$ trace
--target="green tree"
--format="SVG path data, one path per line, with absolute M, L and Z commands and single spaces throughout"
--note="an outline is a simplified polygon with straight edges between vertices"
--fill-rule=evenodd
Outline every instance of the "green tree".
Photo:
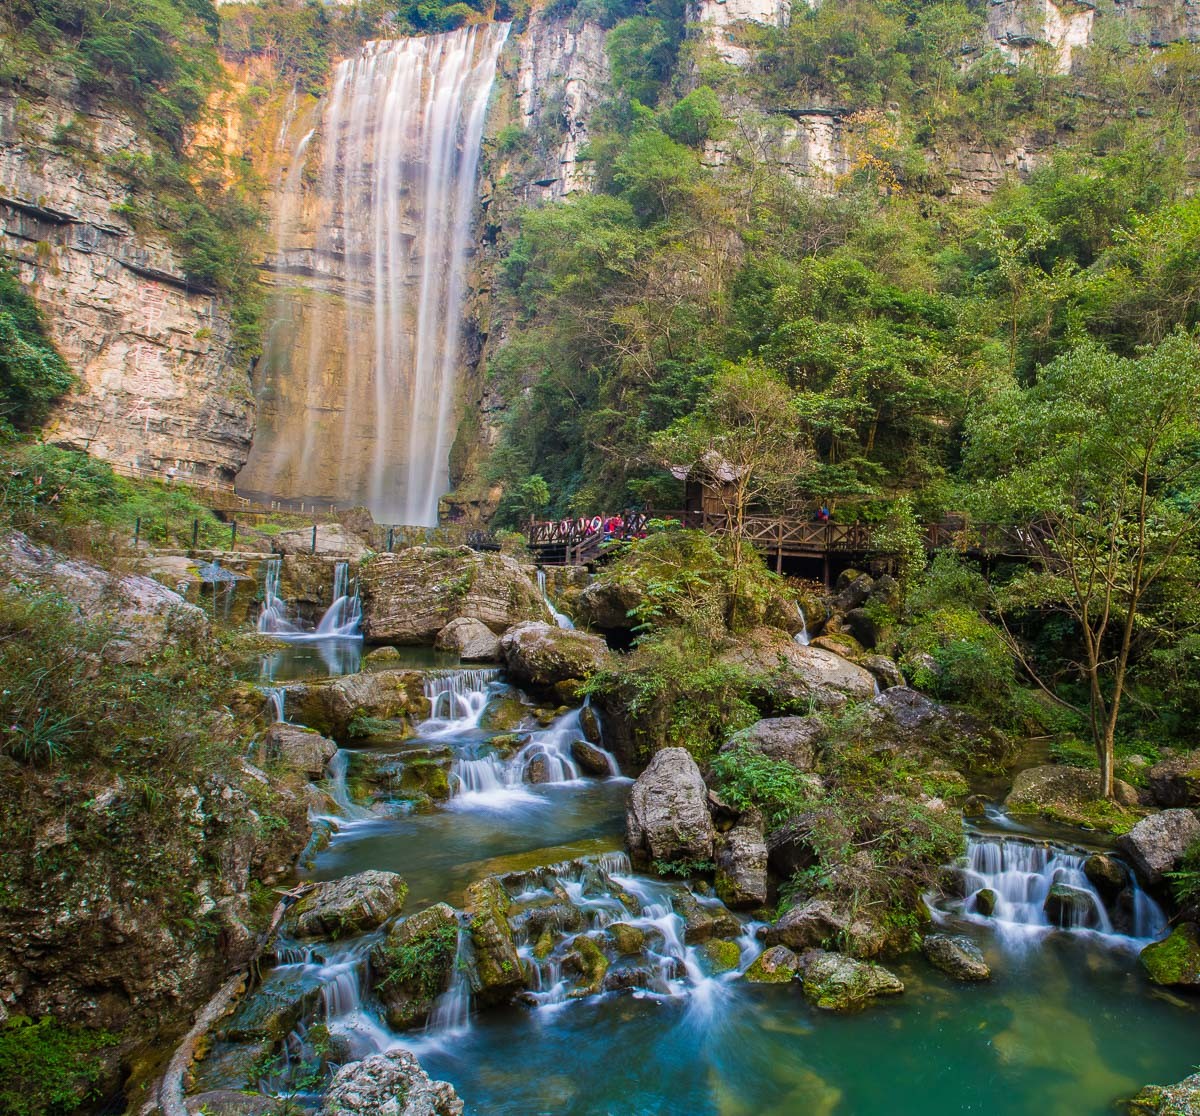
M 676 421 L 652 440 L 653 451 L 661 463 L 672 468 L 685 467 L 715 480 L 724 505 L 726 532 L 731 541 L 734 567 L 740 571 L 745 551 L 746 517 L 754 504 L 786 501 L 814 460 L 808 433 L 799 424 L 794 410 L 792 394 L 785 383 L 756 361 L 727 364 L 713 378 L 707 395 L 693 413 Z
M 40 313 L 10 266 L 0 259 L 0 426 L 7 422 L 20 429 L 31 429 L 44 420 L 51 404 L 71 388 L 74 377 L 48 337 Z
M 1182 595 L 1196 595 L 1197 531 L 1200 526 L 1200 344 L 1181 330 L 1135 359 L 1116 356 L 1094 343 L 1083 344 L 1039 371 L 1036 383 L 1026 388 L 1013 387 L 971 416 L 966 464 L 969 474 L 982 482 L 979 502 L 983 512 L 1015 524 L 1034 524 L 1041 557 L 1010 583 L 1000 601 L 1002 606 L 1061 612 L 1075 622 L 1082 644 L 1080 670 L 1088 690 L 1090 725 L 1105 797 L 1112 797 L 1114 742 L 1133 654 L 1161 637 Z M 1156 610 L 1154 592 L 1170 582 L 1172 601 L 1165 617 Z

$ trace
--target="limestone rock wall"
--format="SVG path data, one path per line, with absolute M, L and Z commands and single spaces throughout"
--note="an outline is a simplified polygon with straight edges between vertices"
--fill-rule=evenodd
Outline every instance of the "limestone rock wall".
M 162 237 L 134 230 L 119 210 L 127 195 L 126 183 L 110 169 L 109 161 L 119 153 L 148 151 L 132 120 L 110 109 L 84 105 L 74 95 L 68 74 L 35 75 L 42 89 L 0 90 L 0 248 L 16 260 L 19 272 L 46 315 L 53 338 L 81 384 L 57 408 L 45 432 L 49 441 L 88 451 L 126 471 L 161 475 L 169 467 L 209 485 L 228 487 L 249 451 L 255 412 L 246 369 L 234 356 L 230 316 L 214 293 L 190 289 L 178 260 Z

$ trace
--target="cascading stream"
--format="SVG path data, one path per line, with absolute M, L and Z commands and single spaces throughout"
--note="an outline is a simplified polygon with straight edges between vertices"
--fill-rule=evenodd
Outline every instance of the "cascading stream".
M 365 502 L 380 522 L 435 525 L 439 498 L 449 489 L 449 461 L 479 155 L 488 101 L 508 24 L 487 22 L 438 35 L 370 42 L 337 67 L 320 128 L 322 159 L 307 219 L 313 226 L 311 252 L 279 246 L 277 268 L 302 278 L 276 297 L 276 316 L 265 361 L 260 430 L 239 484 L 244 491 L 341 503 Z M 284 189 L 276 224 L 283 239 L 298 212 L 295 189 Z M 308 135 L 291 157 L 292 168 L 303 166 Z
M 962 909 L 965 916 L 993 928 L 1000 943 L 1016 948 L 1036 940 L 1052 929 L 1092 933 L 1116 945 L 1141 945 L 1162 935 L 1167 921 L 1158 905 L 1140 888 L 1131 872 L 1120 898 L 1121 927 L 1115 927 L 1111 908 L 1085 874 L 1086 852 L 1028 840 L 980 835 L 969 837 L 965 874 L 967 894 Z M 993 907 L 990 914 L 984 913 L 989 902 Z
M 547 576 L 545 570 L 539 567 L 537 571 L 537 579 L 540 592 L 546 605 L 558 626 L 566 630 L 574 630 L 575 626 L 571 618 L 557 609 L 549 596 L 547 584 Z

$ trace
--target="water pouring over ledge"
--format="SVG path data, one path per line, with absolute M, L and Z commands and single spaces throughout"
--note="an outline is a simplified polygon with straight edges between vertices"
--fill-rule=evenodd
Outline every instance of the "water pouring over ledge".
M 370 42 L 337 66 L 318 130 L 322 166 L 310 193 L 299 176 L 284 183 L 276 218 L 281 237 L 275 269 L 287 278 L 276 298 L 261 380 L 256 386 L 260 409 L 259 428 L 238 488 L 247 493 L 310 498 L 332 503 L 366 503 L 379 521 L 431 526 L 436 523 L 439 497 L 449 489 L 449 453 L 456 423 L 454 412 L 480 149 L 487 106 L 508 24 L 488 22 L 437 35 Z M 287 233 L 296 213 L 311 212 L 314 228 Z M 305 165 L 299 149 L 290 158 L 292 168 Z

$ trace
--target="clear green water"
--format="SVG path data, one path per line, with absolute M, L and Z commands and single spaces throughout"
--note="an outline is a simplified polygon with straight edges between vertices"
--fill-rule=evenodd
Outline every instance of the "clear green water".
M 442 1046 L 416 1046 L 428 1073 L 452 1081 L 473 1113 L 679 1116 L 932 1116 L 939 1113 L 1074 1115 L 1114 1113 L 1114 1101 L 1153 1081 L 1175 1081 L 1190 1072 L 1200 1050 L 1197 1006 L 1154 995 L 1137 974 L 1135 958 L 1060 939 L 1022 958 L 989 952 L 996 978 L 989 985 L 957 986 L 919 963 L 894 967 L 908 987 L 904 995 L 851 1018 L 820 1013 L 806 1004 L 797 989 L 729 984 L 712 1011 L 691 1003 L 615 997 L 553 1009 L 516 1009 L 479 1016 L 470 1032 Z
M 988 985 L 957 985 L 915 958 L 893 967 L 908 986 L 904 995 L 847 1018 L 821 1013 L 808 1006 L 797 989 L 708 982 L 697 995 L 671 1000 L 616 994 L 545 1008 L 516 1007 L 478 1014 L 463 1034 L 396 1036 L 417 1051 L 430 1074 L 453 1082 L 472 1114 L 669 1116 L 911 1116 L 966 1112 L 1076 1116 L 1114 1114 L 1116 1101 L 1150 1082 L 1176 1082 L 1200 1062 L 1200 1003 L 1155 991 L 1141 975 L 1135 954 L 1082 937 L 1057 934 L 1024 948 L 1000 946 L 984 928 L 964 927 L 985 949 L 995 977 Z M 528 788 L 528 795 L 499 809 L 451 808 L 348 826 L 319 857 L 310 876 L 327 880 L 374 867 L 398 871 L 410 884 L 409 912 L 443 899 L 458 904 L 465 885 L 491 872 L 546 863 L 618 846 L 623 832 L 628 780 L 613 780 Z M 302 669 L 303 647 L 287 660 L 286 670 Z

